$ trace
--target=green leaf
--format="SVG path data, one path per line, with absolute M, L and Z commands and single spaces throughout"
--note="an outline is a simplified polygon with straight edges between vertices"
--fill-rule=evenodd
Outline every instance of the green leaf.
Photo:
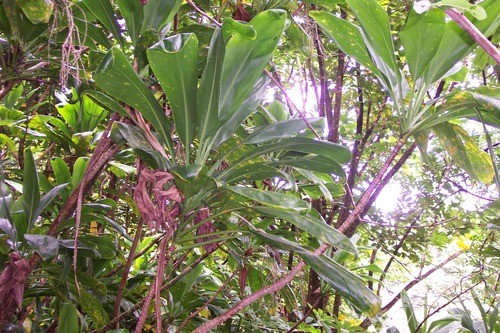
M 149 30 L 153 30 L 160 31 L 172 20 L 182 4 L 182 0 L 148 0 L 147 4 L 143 6 L 144 17 L 141 28 L 140 32 L 143 33 Z
M 26 16 L 33 24 L 48 23 L 52 14 L 54 5 L 53 1 L 47 0 L 27 0 L 21 1 L 17 1 Z
M 56 157 L 57 158 L 52 158 L 50 162 L 56 179 L 58 184 L 69 183 L 71 180 L 71 175 L 70 170 L 66 163 L 62 158 Z
M 225 40 L 234 34 L 238 34 L 247 39 L 251 40 L 255 40 L 257 36 L 257 33 L 253 26 L 246 24 L 242 23 L 231 18 L 226 18 L 223 23 L 223 35 Z
M 381 74 L 373 62 L 363 39 L 361 29 L 357 26 L 349 22 L 330 13 L 322 11 L 311 11 L 309 14 L 317 23 L 325 34 L 336 43 L 343 52 L 352 57 L 359 63 L 370 70 L 378 76 Z
M 120 27 L 117 21 L 110 1 L 108 0 L 82 0 L 83 3 L 94 16 L 103 24 L 105 28 L 109 30 L 118 41 L 123 48 L 124 42 L 120 31 Z
M 132 43 L 135 47 L 135 45 L 139 37 L 140 30 L 143 22 L 143 7 L 140 1 L 133 0 L 117 0 L 117 4 L 119 8 L 123 18 L 126 24 L 128 33 L 132 41 Z
M 363 32 L 363 38 L 368 48 L 373 60 L 380 72 L 384 74 L 387 80 L 386 85 L 393 98 L 397 101 L 402 100 L 402 96 L 404 83 L 396 59 L 394 46 L 387 12 L 382 8 L 376 0 L 346 0 L 347 3 L 359 22 Z
M 258 156 L 280 151 L 291 151 L 314 154 L 328 157 L 340 164 L 344 164 L 349 162 L 351 154 L 347 148 L 327 141 L 318 141 L 313 139 L 298 137 L 292 137 L 273 143 L 257 147 L 237 162 L 236 164 L 246 161 Z
M 96 82 L 105 92 L 138 110 L 143 116 L 147 120 L 151 123 L 160 136 L 160 142 L 167 145 L 170 152 L 174 152 L 170 129 L 170 123 L 163 109 L 144 83 L 133 69 L 124 53 L 116 48 L 112 48 L 105 56 L 95 73 L 94 78 Z
M 239 34 L 234 35 L 227 43 L 222 73 L 219 103 L 219 125 L 226 123 L 239 108 L 248 95 L 250 93 L 261 76 L 273 53 L 276 48 L 284 30 L 285 25 L 286 13 L 281 10 L 270 10 L 259 13 L 248 23 L 255 28 L 257 36 L 254 40 L 248 39 Z
M 264 191 L 248 187 L 238 186 L 227 186 L 226 188 L 231 191 L 247 198 L 255 201 L 263 205 L 276 208 L 288 209 L 300 212 L 306 212 L 311 210 L 310 205 L 305 201 L 294 196 L 278 192 Z
M 42 215 L 41 214 L 50 204 L 57 196 L 61 191 L 65 189 L 68 184 L 69 183 L 65 183 L 57 186 L 53 188 L 48 192 L 41 198 L 35 214 L 38 216 Z
M 291 136 L 295 135 L 308 128 L 305 120 L 301 119 L 292 119 L 264 126 L 256 128 L 254 132 L 245 138 L 244 143 L 251 144 L 255 144 L 287 138 Z M 310 118 L 306 120 L 312 125 L 315 124 L 319 124 L 324 122 L 324 118 Z
M 82 180 L 84 176 L 87 166 L 89 162 L 89 158 L 87 157 L 79 157 L 75 162 L 73 166 L 73 172 L 71 180 L 71 188 L 74 190 L 78 187 Z
M 59 247 L 59 243 L 56 237 L 44 235 L 26 234 L 25 233 L 24 237 L 30 247 L 38 253 L 43 260 L 47 261 L 53 259 L 58 253 Z
M 410 332 L 416 332 L 418 326 L 418 322 L 416 318 L 414 309 L 410 299 L 409 298 L 406 291 L 404 289 L 401 293 L 401 298 L 403 306 L 407 319 L 408 326 L 410 330 Z
M 103 108 L 108 110 L 112 112 L 117 112 L 121 115 L 128 118 L 130 117 L 126 110 L 117 102 L 113 99 L 107 95 L 99 91 L 93 90 L 85 90 L 82 94 L 82 96 L 87 96 Z
M 22 237 L 25 233 L 30 231 L 33 227 L 34 223 L 38 216 L 37 213 L 40 201 L 40 197 L 38 176 L 33 155 L 30 149 L 26 149 L 24 153 L 24 165 L 23 188 L 22 203 L 23 201 L 23 209 L 25 225 L 21 227 L 20 226 L 16 226 L 18 233 L 18 237 Z
M 470 3 L 466 0 L 442 0 L 432 4 L 433 7 L 451 7 L 455 8 L 464 13 L 467 12 L 474 16 L 477 20 L 483 20 L 487 18 L 487 14 L 484 8 L 479 5 L 475 5 Z
M 269 165 L 285 165 L 307 170 L 315 172 L 319 172 L 329 174 L 334 174 L 339 176 L 345 179 L 345 173 L 341 165 L 331 158 L 326 156 L 318 155 L 312 155 L 298 156 L 290 155 L 292 156 L 287 156 L 276 161 L 268 162 Z
M 430 61 L 434 56 L 440 44 L 445 28 L 445 13 L 439 9 L 432 9 L 420 15 L 411 9 L 405 25 L 403 29 L 400 33 L 400 38 L 405 51 L 405 56 L 412 76 L 415 81 L 422 77 Z
M 457 165 L 462 168 L 475 180 L 488 184 L 493 180 L 494 172 L 492 162 L 489 155 L 477 146 L 473 139 L 469 137 L 467 133 L 460 126 L 447 123 L 443 123 L 436 126 L 432 129 L 437 136 L 440 142 Z
M 81 290 L 79 296 L 77 297 L 78 303 L 81 307 L 83 311 L 87 314 L 97 327 L 101 327 L 107 324 L 110 319 L 102 304 L 96 297 L 89 293 Z
M 79 333 L 79 329 L 78 312 L 76 308 L 73 304 L 69 303 L 61 303 L 58 324 L 58 333 Z
M 324 256 L 318 257 L 309 252 L 297 252 L 302 258 L 324 281 L 332 286 L 336 291 L 357 308 L 369 317 L 373 317 L 381 310 L 381 299 L 369 289 L 365 286 L 365 281 L 356 275 L 348 271 L 343 267 L 329 258 Z
M 358 251 L 351 241 L 342 233 L 326 223 L 321 217 L 317 218 L 309 214 L 298 214 L 290 209 L 286 210 L 280 207 L 276 208 L 268 207 L 253 207 L 251 208 L 262 214 L 287 221 L 322 241 L 326 243 L 353 254 L 357 257 Z
M 435 82 L 444 77 L 446 73 L 450 71 L 455 64 L 469 54 L 475 45 L 475 43 L 467 33 L 453 21 L 447 21 L 445 29 L 439 47 L 431 61 L 429 63 L 424 77 L 426 82 L 430 83 Z M 487 37 L 496 31 L 500 25 L 500 21 L 497 15 L 489 15 L 486 19 L 479 21 L 466 15 L 477 28 Z M 480 5 L 485 9 L 487 13 L 496 13 L 500 12 L 500 2 L 493 0 L 485 0 Z
M 201 79 L 197 96 L 197 110 L 199 127 L 198 132 L 198 137 L 201 147 L 205 139 L 214 135 L 218 127 L 218 122 L 214 120 L 218 118 L 218 109 L 222 70 L 223 63 L 225 52 L 224 40 L 220 28 L 216 28 L 214 32 L 211 40 L 207 58 L 207 63 L 203 72 Z
M 253 181 L 271 179 L 275 177 L 282 177 L 283 175 L 276 168 L 268 166 L 262 163 L 253 163 L 251 164 L 245 164 L 238 168 L 234 169 L 226 175 L 222 180 L 229 184 L 234 183 L 245 181 Z
M 165 39 L 154 45 L 147 50 L 148 59 L 151 67 L 168 98 L 169 103 L 172 109 L 176 131 L 188 152 L 194 136 L 196 124 L 196 104 L 197 84 L 198 74 L 197 70 L 198 58 L 198 42 L 195 34 L 179 34 Z

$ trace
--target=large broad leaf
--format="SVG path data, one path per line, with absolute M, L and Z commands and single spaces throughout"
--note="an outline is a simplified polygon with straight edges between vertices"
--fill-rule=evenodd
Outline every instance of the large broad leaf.
M 148 0 L 146 5 L 143 7 L 144 17 L 141 28 L 141 33 L 151 29 L 159 31 L 163 28 L 172 20 L 182 4 L 182 0 Z
M 405 50 L 405 56 L 412 76 L 415 81 L 422 77 L 430 61 L 434 56 L 440 44 L 445 28 L 445 13 L 439 9 L 432 9 L 420 15 L 413 10 L 411 10 L 404 27 L 400 34 L 401 41 Z
M 244 143 L 251 144 L 255 144 L 287 138 L 291 136 L 295 135 L 304 130 L 308 128 L 305 120 L 301 119 L 291 119 L 288 120 L 263 126 L 256 128 L 254 132 L 245 138 Z M 323 123 L 324 122 L 323 118 L 311 118 L 306 120 L 311 124 Z
M 435 82 L 441 78 L 452 69 L 455 64 L 469 54 L 475 45 L 475 43 L 467 33 L 453 21 L 446 22 L 446 27 L 439 46 L 428 66 L 424 76 L 425 81 L 429 83 Z M 488 36 L 496 31 L 500 24 L 500 2 L 496 0 L 487 0 L 477 4 L 485 9 L 488 14 L 487 18 L 479 21 L 467 14 L 466 15 L 484 35 Z
M 448 123 L 443 123 L 436 126 L 432 129 L 437 136 L 440 142 L 450 155 L 456 164 L 462 168 L 474 179 L 482 182 L 488 184 L 493 180 L 494 172 L 492 162 L 489 155 L 477 146 L 477 145 L 460 126 Z
M 159 133 L 161 142 L 167 145 L 170 151 L 173 152 L 173 145 L 170 130 L 170 123 L 163 109 L 145 84 L 133 69 L 124 53 L 116 48 L 112 48 L 106 55 L 99 66 L 94 75 L 94 79 L 99 87 L 100 87 L 108 94 L 120 100 L 138 110 L 143 116 L 147 120 L 152 124 L 155 130 Z
M 282 237 L 269 234 L 260 229 L 256 229 L 250 226 L 252 232 L 264 241 L 270 245 L 288 251 L 292 251 L 300 255 L 305 262 L 326 282 L 329 284 L 345 298 L 361 311 L 371 317 L 375 316 L 380 310 L 381 306 L 381 299 L 365 286 L 365 282 L 360 278 L 347 270 L 339 264 L 324 256 L 317 256 L 308 251 L 298 244 L 290 241 Z
M 290 210 L 281 209 L 269 207 L 253 207 L 251 208 L 262 214 L 287 221 L 322 241 L 326 243 L 353 254 L 357 257 L 358 253 L 356 248 L 349 239 L 342 233 L 326 223 L 323 219 L 314 217 L 309 214 L 298 214 Z
M 115 16 L 112 6 L 109 0 L 83 0 L 82 1 L 91 13 L 103 24 L 106 29 L 108 29 L 119 42 L 123 48 L 124 43 L 123 39 L 121 35 L 120 28 Z
M 58 333 L 79 333 L 79 327 L 78 312 L 76 308 L 73 304 L 69 303 L 62 303 L 60 306 L 60 310 L 58 324 Z
M 286 209 L 301 212 L 306 212 L 311 210 L 310 205 L 305 201 L 297 197 L 283 193 L 267 191 L 264 191 L 248 187 L 238 186 L 227 186 L 226 188 L 231 191 L 266 206 L 270 207 Z
M 38 216 L 37 213 L 40 201 L 40 194 L 38 176 L 33 155 L 30 149 L 26 149 L 24 153 L 24 158 L 23 193 L 22 197 L 24 218 L 25 224 L 22 226 L 15 225 L 18 232 L 18 237 L 22 237 L 27 232 L 31 230 Z
M 246 164 L 238 168 L 233 170 L 227 174 L 225 176 L 222 180 L 229 184 L 244 181 L 249 181 L 264 180 L 271 179 L 277 177 L 283 177 L 283 175 L 280 171 L 273 167 L 266 165 L 262 163 L 253 163 L 251 164 Z
M 220 89 L 221 83 L 222 67 L 225 51 L 224 40 L 222 34 L 221 29 L 217 28 L 214 32 L 211 40 L 207 58 L 207 62 L 201 78 L 197 98 L 197 110 L 199 127 L 198 134 L 198 138 L 201 146 L 205 139 L 214 135 L 218 125 L 218 110 Z
M 109 322 L 109 317 L 102 304 L 96 297 L 89 293 L 82 290 L 77 297 L 79 304 L 85 312 L 92 320 L 97 327 L 101 327 L 105 325 Z
M 143 7 L 140 1 L 133 0 L 117 0 L 117 4 L 124 19 L 126 24 L 128 33 L 132 41 L 133 45 L 135 45 L 138 39 L 143 20 Z
M 325 11 L 311 11 L 309 14 L 317 23 L 325 34 L 336 43 L 341 50 L 348 55 L 356 59 L 356 61 L 370 70 L 379 76 L 380 74 L 378 70 L 373 62 L 363 39 L 361 29 L 357 26 L 345 20 Z
M 176 130 L 179 137 L 188 151 L 194 137 L 194 131 L 196 124 L 196 103 L 197 83 L 198 75 L 197 71 L 198 57 L 198 42 L 195 34 L 179 34 L 174 36 L 164 39 L 147 50 L 148 59 L 152 69 L 168 98 L 173 114 Z
M 276 48 L 284 30 L 286 17 L 286 13 L 281 10 L 268 10 L 260 13 L 251 20 L 249 24 L 254 27 L 257 35 L 255 39 L 248 39 L 244 36 L 240 34 L 233 35 L 227 44 L 223 66 L 221 84 L 219 103 L 219 123 L 220 125 L 228 121 L 240 106 L 254 87 L 257 81 L 261 76 L 273 53 Z
M 43 260 L 50 260 L 54 258 L 58 253 L 59 247 L 59 243 L 56 237 L 44 235 L 26 234 L 24 236 L 29 246 L 38 253 Z

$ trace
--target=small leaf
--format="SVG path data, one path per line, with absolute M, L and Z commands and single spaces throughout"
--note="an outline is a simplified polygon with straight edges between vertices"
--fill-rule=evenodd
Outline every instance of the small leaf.
M 23 191 L 23 208 L 25 223 L 26 223 L 21 230 L 17 228 L 19 237 L 22 237 L 27 232 L 31 230 L 38 215 L 36 215 L 40 201 L 40 197 L 38 177 L 34 159 L 30 149 L 26 149 L 24 153 L 24 168 Z
M 26 234 L 24 236 L 29 246 L 37 252 L 43 260 L 47 261 L 53 259 L 58 253 L 59 247 L 59 243 L 56 237 L 44 235 Z

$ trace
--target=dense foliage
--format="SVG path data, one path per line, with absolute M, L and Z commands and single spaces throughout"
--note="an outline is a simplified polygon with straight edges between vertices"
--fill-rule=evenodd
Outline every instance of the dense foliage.
M 494 332 L 498 330 L 499 246 L 498 242 L 500 177 L 497 163 L 500 121 L 499 52 L 500 1 L 488 0 L 477 3 L 455 0 L 428 2 L 357 0 L 254 1 L 108 0 L 4 0 L 0 2 L 0 270 L 0 326 L 5 332 L 273 332 L 386 331 L 437 332 Z M 401 300 L 408 326 L 394 327 L 386 314 Z M 413 287 L 424 281 L 434 281 L 420 293 L 412 294 Z M 438 287 L 436 275 L 446 276 L 450 283 Z

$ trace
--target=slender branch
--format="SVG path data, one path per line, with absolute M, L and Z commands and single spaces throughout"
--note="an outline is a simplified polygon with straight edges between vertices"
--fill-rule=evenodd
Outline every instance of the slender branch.
M 305 321 L 314 309 L 318 306 L 320 301 L 321 301 L 321 298 L 318 298 L 313 305 L 308 308 L 307 312 L 303 315 L 301 319 L 294 324 L 287 332 L 288 333 L 290 333 L 294 331 L 301 323 Z
M 459 256 L 464 253 L 462 250 L 460 250 L 451 255 L 446 259 L 423 274 L 419 275 L 418 277 L 411 281 L 404 287 L 402 291 L 408 291 L 420 282 L 445 265 Z M 394 298 L 381 309 L 380 314 L 386 313 L 389 309 L 393 307 L 399 300 L 401 296 L 401 292 L 399 292 Z
M 469 34 L 471 38 L 475 41 L 494 59 L 497 64 L 500 64 L 500 50 L 487 39 L 481 31 L 479 31 L 465 15 L 461 13 L 457 10 L 453 8 L 449 8 L 444 10 L 448 16 L 456 22 L 463 30 Z

